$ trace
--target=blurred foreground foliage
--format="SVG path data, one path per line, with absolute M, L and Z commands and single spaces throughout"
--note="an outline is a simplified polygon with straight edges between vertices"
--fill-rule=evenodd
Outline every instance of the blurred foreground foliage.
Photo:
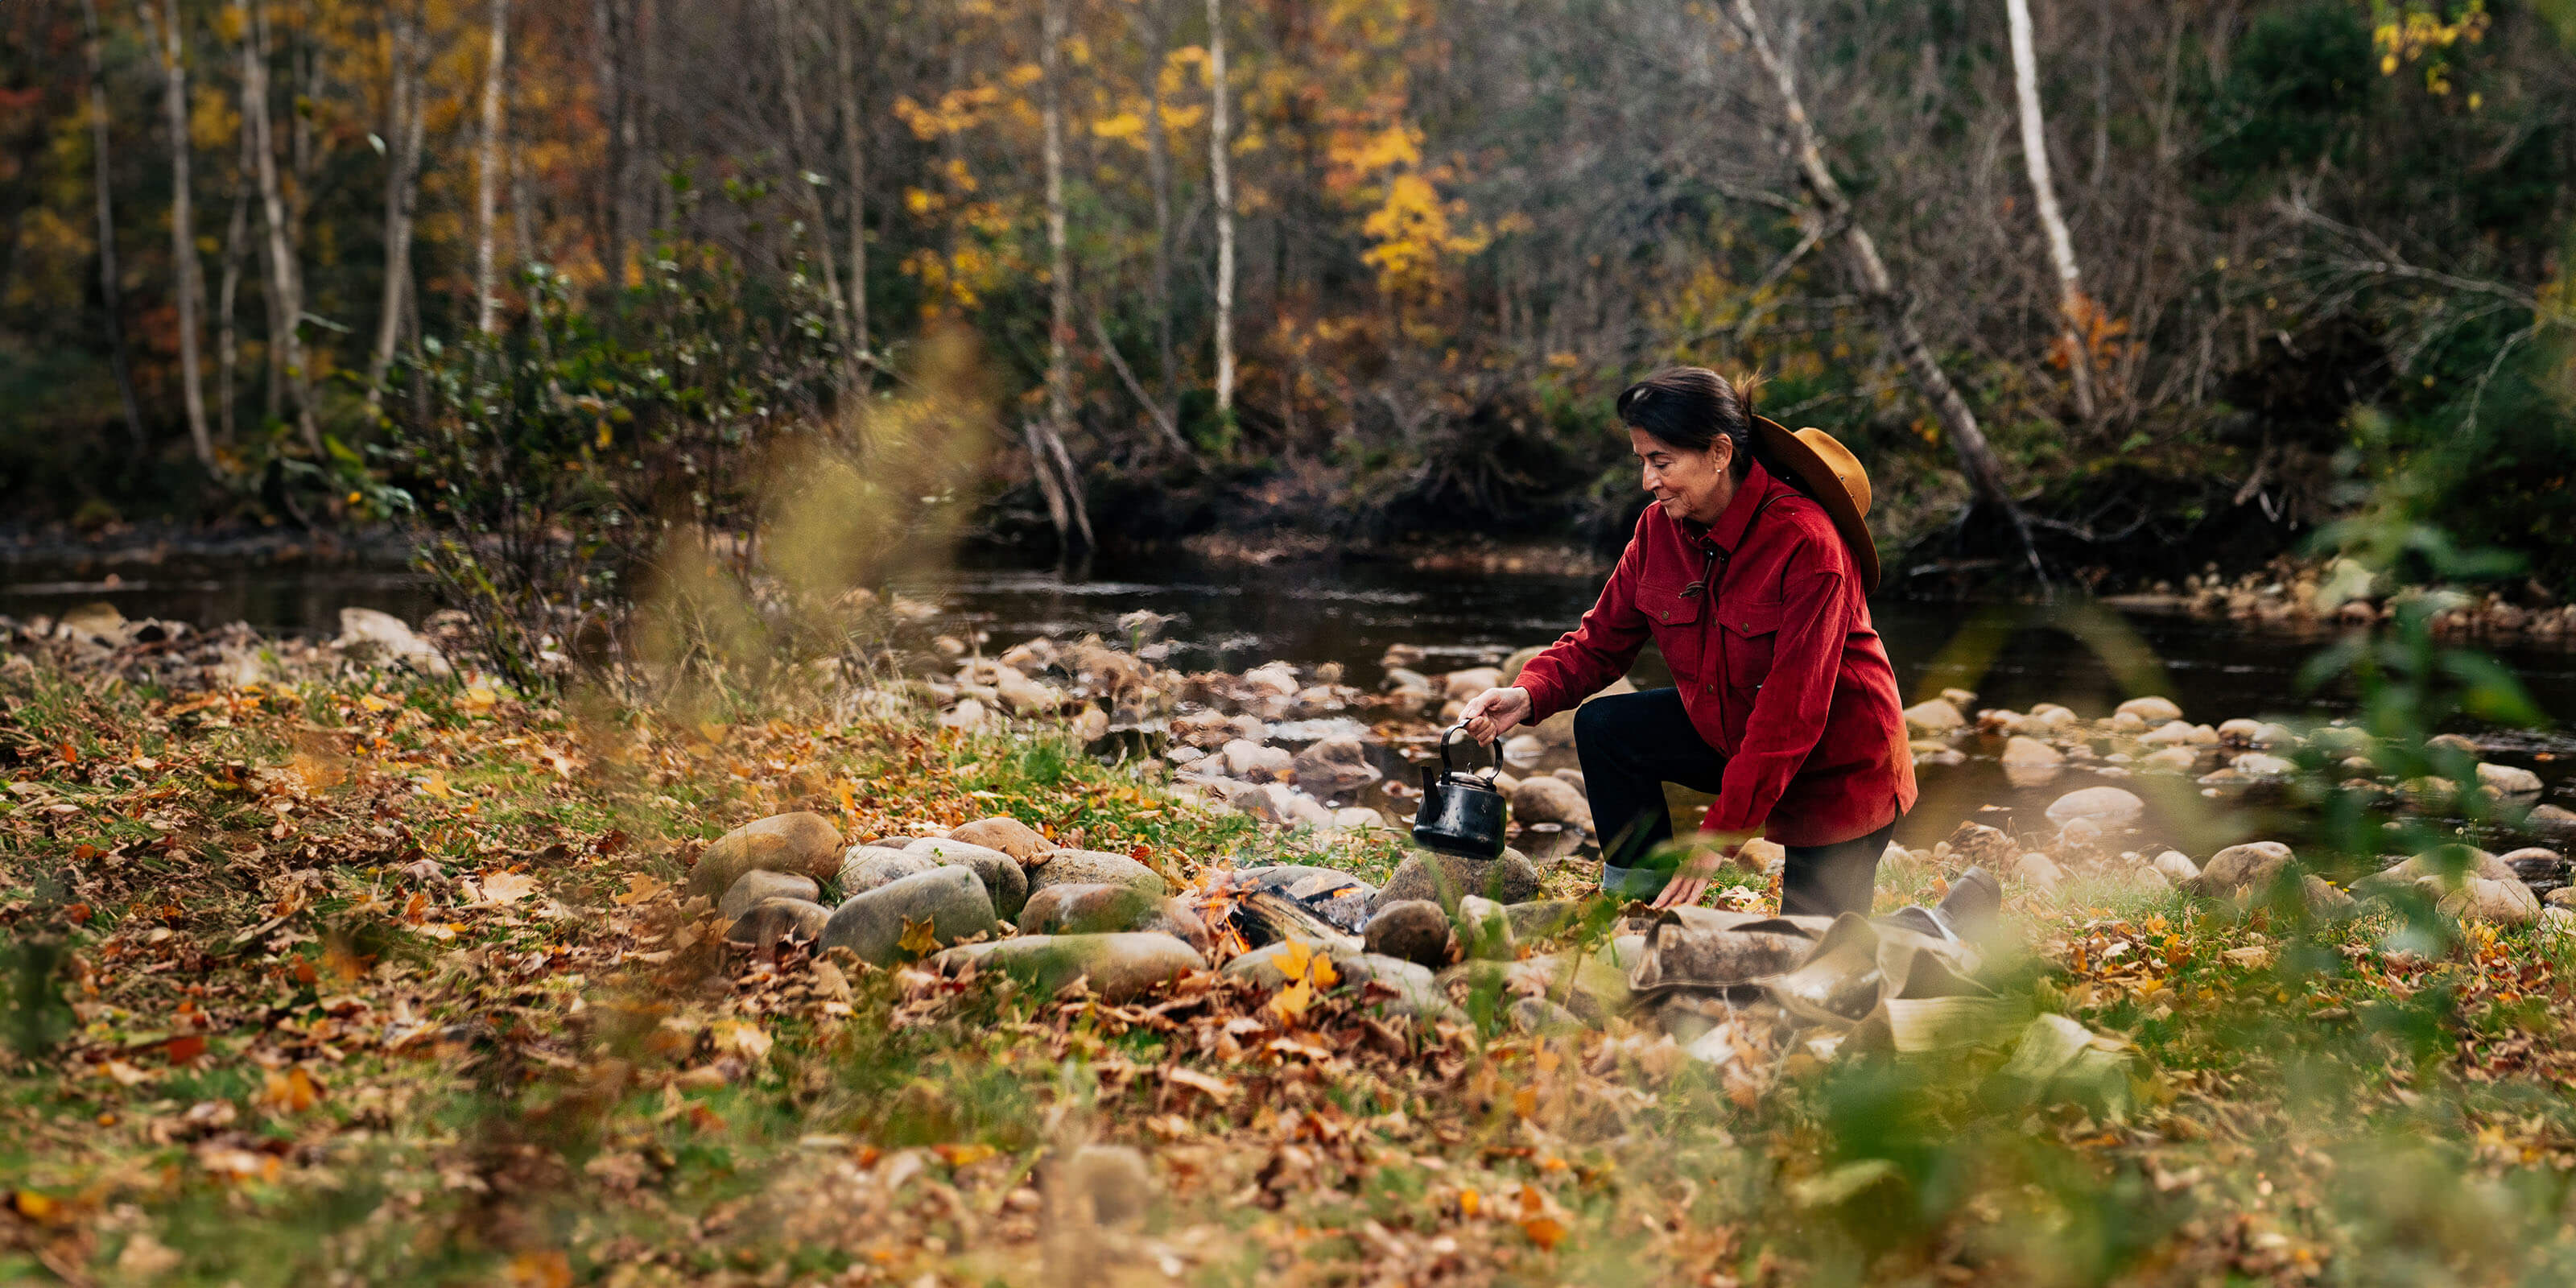
M 900 709 L 864 670 L 769 670 L 704 651 L 688 704 L 589 688 L 558 703 L 487 676 L 434 684 L 390 672 L 188 695 L 99 680 L 46 653 L 1 660 L 0 926 L 9 938 L 8 1063 L 0 1068 L 0 1274 L 183 1282 L 892 1282 L 1540 1282 L 2542 1285 L 2576 1274 L 2576 936 L 2447 919 L 2418 900 L 2314 920 L 2292 885 L 2246 905 L 2124 888 L 2013 889 L 2014 933 L 1988 972 L 2009 995 L 2089 1036 L 2110 1076 L 2058 1085 L 2006 1034 L 1927 1057 L 1788 1053 L 1773 1067 L 1701 1063 L 1653 1031 L 1523 1035 L 1502 998 L 1473 990 L 1458 1024 L 1384 1018 L 1346 992 L 1280 1000 L 1227 979 L 1138 1005 L 731 950 L 685 874 L 706 839 L 754 816 L 812 808 L 854 840 L 1005 813 L 1070 844 L 1137 854 L 1184 880 L 1217 862 L 1315 861 L 1380 880 L 1401 851 L 1366 834 L 1280 833 L 1179 802 L 1146 764 L 1105 764 L 1047 722 L 966 735 Z M 2434 732 L 2461 714 L 2516 716 L 2515 686 L 2403 614 L 2315 668 L 2350 676 L 2378 751 L 2457 773 Z M 2302 861 L 2346 878 L 2390 849 L 2444 838 L 2419 818 L 2321 795 Z M 2422 526 L 2347 530 L 2356 561 L 2411 550 L 2443 579 L 2500 569 Z M 1881 906 L 1936 899 L 1941 871 L 1891 871 Z M 1084 1146 L 1135 1147 L 1141 1175 Z

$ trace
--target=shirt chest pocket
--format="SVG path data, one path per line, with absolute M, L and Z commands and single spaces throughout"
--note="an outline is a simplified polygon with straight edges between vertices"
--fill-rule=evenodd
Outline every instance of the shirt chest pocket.
M 1667 628 L 1694 626 L 1700 621 L 1707 599 L 1701 582 L 1694 581 L 1686 584 L 1644 585 L 1639 589 L 1638 604 L 1653 630 L 1660 634 Z
M 1738 692 L 1749 694 L 1759 689 L 1775 662 L 1775 645 L 1786 614 L 1786 604 L 1776 599 L 1732 602 L 1718 606 L 1715 616 L 1721 629 L 1724 671 L 1728 684 Z
M 1638 605 L 1678 684 L 1689 685 L 1709 669 L 1702 657 L 1703 649 L 1713 644 L 1704 617 L 1707 606 L 1706 592 L 1699 582 L 1662 584 L 1649 583 L 1640 587 Z

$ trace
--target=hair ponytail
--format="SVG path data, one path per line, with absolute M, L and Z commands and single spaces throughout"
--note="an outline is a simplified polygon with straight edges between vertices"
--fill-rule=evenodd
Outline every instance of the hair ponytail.
M 1709 368 L 1692 366 L 1665 369 L 1626 388 L 1614 404 L 1620 421 L 1679 449 L 1705 452 L 1722 438 L 1734 445 L 1730 473 L 1741 479 L 1757 459 L 1776 476 L 1780 472 L 1757 445 L 1753 427 L 1752 396 L 1761 383 L 1759 375 L 1747 374 L 1732 384 Z

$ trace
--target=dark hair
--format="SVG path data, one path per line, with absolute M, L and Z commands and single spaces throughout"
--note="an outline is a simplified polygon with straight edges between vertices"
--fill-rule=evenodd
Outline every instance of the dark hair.
M 1721 436 L 1734 444 L 1731 473 L 1742 478 L 1760 454 L 1752 433 L 1754 393 L 1760 380 L 1748 374 L 1732 384 L 1709 368 L 1691 366 L 1666 369 L 1627 387 L 1616 399 L 1616 414 L 1622 423 L 1675 447 L 1693 451 L 1707 451 Z

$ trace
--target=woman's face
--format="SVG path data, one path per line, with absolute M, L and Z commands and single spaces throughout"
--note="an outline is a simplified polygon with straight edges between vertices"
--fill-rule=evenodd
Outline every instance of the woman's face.
M 1671 518 L 1712 524 L 1731 502 L 1736 482 L 1731 470 L 1733 443 L 1721 435 L 1703 452 L 1673 446 L 1644 430 L 1631 427 L 1632 451 L 1642 464 L 1642 485 Z

